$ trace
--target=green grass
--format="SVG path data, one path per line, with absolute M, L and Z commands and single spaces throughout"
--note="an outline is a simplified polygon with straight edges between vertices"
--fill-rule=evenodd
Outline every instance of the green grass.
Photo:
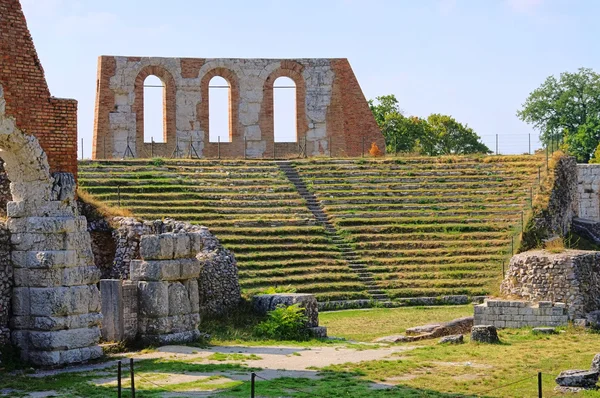
M 452 156 L 448 157 L 412 157 L 376 159 L 308 159 L 294 161 L 298 173 L 322 204 L 330 220 L 360 257 L 356 261 L 367 265 L 367 271 L 375 274 L 375 281 L 393 298 L 463 294 L 486 294 L 494 291 L 502 261 L 508 257 L 511 236 L 518 233 L 521 211 L 528 209 L 529 191 L 537 179 L 537 169 L 546 159 L 534 156 Z M 242 287 L 247 295 L 270 286 L 291 284 L 298 292 L 314 292 L 320 301 L 370 298 L 366 287 L 349 267 L 340 250 L 315 220 L 303 199 L 274 162 L 262 160 L 165 160 L 157 163 L 150 160 L 84 162 L 80 164 L 79 184 L 94 197 L 114 206 L 119 199 L 115 187 L 120 186 L 120 205 L 140 217 L 150 219 L 169 217 L 207 226 L 237 257 Z M 464 268 L 449 269 L 457 264 Z
M 381 308 L 328 312 L 319 313 L 320 324 L 327 327 L 329 335 L 367 343 L 378 337 L 403 333 L 408 327 L 446 321 L 461 317 L 473 315 L 473 305 L 463 305 L 461 306 L 415 307 L 399 308 Z

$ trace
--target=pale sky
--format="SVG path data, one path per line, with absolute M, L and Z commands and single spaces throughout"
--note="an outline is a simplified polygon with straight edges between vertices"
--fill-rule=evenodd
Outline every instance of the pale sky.
M 405 114 L 425 117 L 432 113 L 448 114 L 473 128 L 491 149 L 495 150 L 495 134 L 499 135 L 500 153 L 522 153 L 528 151 L 528 134 L 532 133 L 532 143 L 537 146 L 537 133 L 517 118 L 515 113 L 530 92 L 541 84 L 547 76 L 584 67 L 600 70 L 600 53 L 598 49 L 600 2 L 593 0 L 308 0 L 299 1 L 269 0 L 192 1 L 134 0 L 21 0 L 52 94 L 57 97 L 76 98 L 79 102 L 79 136 L 84 139 L 84 157 L 90 157 L 93 122 L 97 59 L 99 55 L 254 58 L 348 57 L 367 99 L 386 94 L 395 94 Z

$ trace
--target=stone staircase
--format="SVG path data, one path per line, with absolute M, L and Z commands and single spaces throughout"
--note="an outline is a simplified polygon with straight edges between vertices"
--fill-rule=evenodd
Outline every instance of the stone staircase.
M 313 193 L 309 191 L 305 183 L 292 164 L 288 161 L 278 161 L 277 163 L 280 169 L 294 186 L 303 199 L 306 200 L 307 206 L 317 220 L 324 228 L 331 240 L 342 253 L 342 257 L 348 264 L 351 270 L 357 274 L 359 279 L 366 287 L 369 294 L 374 300 L 383 301 L 390 301 L 385 292 L 379 288 L 372 273 L 368 272 L 366 264 L 364 264 L 360 257 L 344 238 L 340 232 L 329 219 L 320 202 Z

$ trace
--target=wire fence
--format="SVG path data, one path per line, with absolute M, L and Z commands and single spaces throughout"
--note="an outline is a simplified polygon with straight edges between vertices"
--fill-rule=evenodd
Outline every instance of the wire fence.
M 139 373 L 135 374 L 134 363 L 134 359 L 130 358 L 129 364 L 130 372 L 130 397 L 135 398 L 136 394 L 136 388 L 135 381 L 136 377 L 140 380 L 174 396 L 189 397 L 206 397 L 207 391 L 179 391 L 168 385 L 151 380 Z M 537 393 L 538 398 L 543 398 L 543 372 L 536 372 L 538 373 L 491 388 L 471 393 L 468 395 L 475 394 L 479 397 L 513 386 L 535 379 L 537 380 Z M 215 392 L 221 394 L 235 390 L 239 392 L 242 387 L 250 384 L 250 398 L 255 398 L 258 392 L 257 379 L 267 382 L 271 380 L 261 376 L 255 372 L 251 372 L 249 376 L 249 380 L 241 381 L 241 383 L 227 389 L 218 389 L 217 387 Z M 122 363 L 118 360 L 117 375 L 117 397 L 122 398 L 123 394 L 122 381 Z M 323 395 L 319 395 L 305 389 L 301 389 L 290 386 L 285 386 L 286 391 L 291 391 L 302 394 L 308 397 L 326 397 Z
M 230 140 L 219 137 L 215 140 L 211 140 L 205 145 L 204 140 L 197 138 L 176 138 L 174 145 L 170 142 L 168 154 L 164 150 L 165 142 L 156 142 L 152 139 L 138 148 L 136 138 L 128 137 L 125 142 L 113 143 L 114 148 L 109 148 L 105 139 L 96 147 L 96 158 L 143 159 L 157 157 L 163 157 L 179 159 L 221 158 L 227 148 L 234 143 Z M 272 150 L 261 152 L 260 157 L 264 159 L 280 159 L 312 157 L 314 152 L 320 154 L 313 156 L 347 157 L 345 144 L 341 145 L 331 137 L 319 141 L 318 151 L 308 150 L 309 146 L 318 145 L 304 137 L 294 142 L 274 142 L 269 145 Z M 488 134 L 480 136 L 482 141 L 490 150 L 492 155 L 530 155 L 546 149 L 538 134 Z M 256 157 L 251 147 L 259 147 L 266 141 L 243 138 L 245 151 L 243 155 L 236 157 Z M 372 142 L 365 136 L 358 139 L 361 147 L 361 156 L 369 156 Z M 388 146 L 386 156 L 406 156 L 407 152 L 396 151 L 396 146 L 392 141 Z M 85 159 L 87 155 L 92 155 L 85 152 L 84 141 L 82 137 L 80 151 L 80 158 Z M 559 142 L 553 142 L 547 145 L 551 153 L 558 148 Z M 212 149 L 209 156 L 203 149 L 207 146 L 216 146 L 216 150 Z M 382 152 L 385 148 L 379 148 Z

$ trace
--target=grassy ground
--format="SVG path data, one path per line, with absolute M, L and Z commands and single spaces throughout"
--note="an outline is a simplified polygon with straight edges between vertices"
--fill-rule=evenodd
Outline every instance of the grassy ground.
M 327 327 L 329 335 L 367 343 L 378 337 L 403 333 L 407 327 L 447 321 L 461 317 L 473 315 L 473 305 L 464 305 L 462 306 L 424 307 L 392 308 L 378 308 L 374 309 L 325 312 L 320 314 L 320 324 Z
M 401 345 L 412 349 L 396 353 L 384 360 L 362 361 L 333 365 L 314 370 L 320 373 L 320 379 L 282 377 L 266 381 L 259 378 L 256 385 L 257 397 L 318 397 L 530 397 L 537 396 L 537 372 L 543 372 L 543 397 L 554 397 L 555 378 L 561 370 L 589 368 L 593 356 L 600 351 L 600 335 L 569 327 L 563 329 L 558 335 L 533 335 L 529 329 L 500 330 L 501 345 L 487 345 L 472 343 L 467 339 L 464 345 L 439 345 L 436 340 Z M 214 389 L 216 384 L 221 390 L 214 393 L 221 397 L 250 397 L 249 373 L 254 370 L 259 375 L 265 375 L 266 370 L 249 366 L 246 362 L 261 358 L 258 348 L 258 354 L 217 353 L 205 359 L 220 362 L 209 364 L 204 361 L 167 358 L 136 361 L 137 397 L 196 396 L 200 392 Z M 419 307 L 341 311 L 320 314 L 321 324 L 327 326 L 331 335 L 367 342 L 376 337 L 398 333 L 410 326 L 443 321 L 473 313 L 471 306 Z M 108 381 L 117 372 L 114 366 L 100 371 L 62 374 L 41 378 L 31 378 L 26 373 L 14 375 L 0 372 L 0 393 L 5 390 L 8 396 L 27 396 L 30 392 L 53 391 L 60 397 L 100 397 L 115 396 L 115 383 Z M 243 344 L 247 346 L 259 346 L 269 344 L 282 344 L 304 350 L 325 345 L 338 344 L 361 350 L 375 347 L 315 340 L 303 343 L 262 341 L 250 335 L 253 320 L 246 318 L 246 327 L 233 327 L 238 333 L 223 329 L 223 323 L 205 324 L 218 335 L 215 341 L 218 345 Z M 184 379 L 168 383 L 173 374 L 184 375 L 207 374 L 207 378 L 192 381 Z M 577 396 L 600 398 L 600 392 L 585 392 Z M 232 325 L 244 323 L 243 316 L 229 320 Z M 128 371 L 124 370 L 124 387 L 128 387 Z M 122 396 L 130 397 L 128 391 Z

